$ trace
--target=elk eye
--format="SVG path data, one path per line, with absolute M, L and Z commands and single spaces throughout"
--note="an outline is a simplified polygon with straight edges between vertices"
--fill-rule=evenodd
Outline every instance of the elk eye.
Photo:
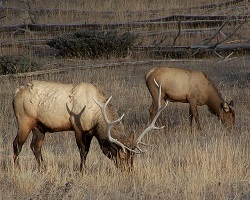
M 124 151 L 122 150 L 119 151 L 120 157 L 121 159 L 125 159 L 126 157 L 126 153 L 122 152 Z

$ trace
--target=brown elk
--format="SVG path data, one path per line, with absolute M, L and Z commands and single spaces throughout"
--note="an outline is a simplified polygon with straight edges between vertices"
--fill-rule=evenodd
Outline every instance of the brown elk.
M 143 136 L 152 129 L 158 129 L 155 125 L 157 116 L 145 131 L 140 135 L 136 141 L 134 139 L 134 133 L 132 132 L 129 137 L 124 132 L 124 128 L 121 121 L 123 116 L 118 119 L 116 109 L 109 103 L 111 96 L 106 102 L 106 97 L 102 91 L 94 85 L 87 83 L 81 83 L 77 85 L 51 82 L 34 81 L 18 89 L 14 97 L 13 105 L 15 114 L 17 119 L 18 129 L 17 134 L 13 142 L 14 156 L 14 165 L 18 167 L 18 156 L 22 149 L 22 147 L 31 131 L 34 132 L 30 146 L 38 163 L 39 170 L 43 160 L 41 153 L 42 146 L 46 132 L 70 131 L 74 131 L 77 145 L 80 153 L 80 170 L 86 169 L 85 163 L 92 138 L 96 137 L 103 153 L 109 158 L 114 161 L 117 167 L 123 169 L 131 169 L 133 165 L 133 154 L 142 152 L 139 145 Z M 159 108 L 157 115 L 158 116 L 166 106 Z
M 152 120 L 156 113 L 157 109 L 157 101 L 159 100 L 162 103 L 167 100 L 175 102 L 189 103 L 189 109 L 190 125 L 192 128 L 192 124 L 193 116 L 197 124 L 199 130 L 201 130 L 198 115 L 197 106 L 207 105 L 211 113 L 217 115 L 224 125 L 231 128 L 235 126 L 235 113 L 233 107 L 233 101 L 230 101 L 230 103 L 225 102 L 222 97 L 220 93 L 213 82 L 208 78 L 207 74 L 202 71 L 195 70 L 191 70 L 179 68 L 175 68 L 160 66 L 152 69 L 147 73 L 145 77 L 147 86 L 151 94 L 152 98 L 152 104 L 150 108 L 150 120 Z M 157 92 L 157 87 L 153 80 L 155 80 L 162 85 L 162 93 L 160 98 L 158 100 Z M 158 122 L 161 127 L 162 124 L 162 113 L 159 117 Z

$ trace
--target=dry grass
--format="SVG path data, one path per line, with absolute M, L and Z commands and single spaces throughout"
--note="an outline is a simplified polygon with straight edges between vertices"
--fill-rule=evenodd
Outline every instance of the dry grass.
M 102 154 L 96 140 L 93 141 L 87 160 L 87 173 L 82 176 L 79 172 L 79 155 L 72 132 L 47 134 L 45 143 L 43 147 L 43 153 L 47 168 L 44 173 L 38 173 L 35 159 L 29 147 L 30 141 L 27 141 L 20 156 L 21 170 L 17 172 L 13 170 L 12 151 L 11 145 L 16 133 L 16 125 L 11 105 L 12 96 L 16 87 L 31 80 L 30 77 L 17 79 L 10 79 L 2 78 L 1 83 L 1 107 L 0 126 L 2 134 L 0 138 L 1 150 L 0 182 L 1 186 L 0 192 L 3 199 L 99 199 L 245 199 L 250 199 L 250 173 L 249 120 L 250 116 L 249 105 L 250 92 L 247 77 L 250 71 L 247 65 L 250 57 L 242 57 L 226 63 L 217 64 L 217 60 L 205 60 L 201 62 L 177 62 L 165 61 L 164 64 L 205 70 L 219 86 L 220 91 L 227 100 L 234 99 L 237 118 L 237 127 L 233 132 L 229 132 L 203 107 L 199 108 L 203 131 L 190 133 L 188 127 L 188 108 L 186 104 L 170 103 L 165 113 L 168 125 L 163 132 L 152 132 L 144 140 L 153 145 L 147 148 L 147 153 L 135 157 L 135 170 L 129 174 L 124 174 L 117 170 L 111 161 Z M 120 114 L 125 111 L 124 124 L 129 133 L 132 129 L 138 134 L 145 128 L 148 117 L 148 110 L 151 100 L 144 82 L 144 72 L 160 63 L 154 63 L 151 65 L 147 64 L 143 66 L 131 65 L 126 65 L 122 67 L 114 67 L 71 71 L 66 73 L 41 75 L 32 79 L 47 80 L 76 83 L 81 81 L 92 82 L 102 88 L 108 96 L 113 95 L 112 102 L 118 109 Z
M 35 76 L 18 78 L 1 76 L 0 83 L 0 199 L 128 199 L 250 199 L 250 140 L 249 129 L 250 111 L 249 107 L 250 91 L 250 70 L 249 66 L 250 60 L 249 56 L 235 58 L 228 62 L 222 62 L 218 63 L 218 59 L 210 59 L 174 62 L 173 60 L 157 61 L 145 65 L 125 64 L 120 67 L 113 67 L 86 69 L 82 68 L 59 73 L 53 73 Z M 165 112 L 165 121 L 167 125 L 164 131 L 154 131 L 143 139 L 153 147 L 147 147 L 147 153 L 135 156 L 134 171 L 128 174 L 120 172 L 109 159 L 102 154 L 96 140 L 93 140 L 87 160 L 87 173 L 83 175 L 79 173 L 80 156 L 72 132 L 47 134 L 42 151 L 47 169 L 42 173 L 37 172 L 37 164 L 30 148 L 30 136 L 20 155 L 21 170 L 17 171 L 13 169 L 12 151 L 12 145 L 17 129 L 16 121 L 13 113 L 12 104 L 13 95 L 17 87 L 35 79 L 69 83 L 90 82 L 95 84 L 104 90 L 107 96 L 113 95 L 112 102 L 121 114 L 125 111 L 124 124 L 128 133 L 133 130 L 138 134 L 146 127 L 151 98 L 145 84 L 144 75 L 149 69 L 160 64 L 183 67 L 191 69 L 200 69 L 206 71 L 219 88 L 223 96 L 228 101 L 233 98 L 235 104 L 237 128 L 232 132 L 228 132 L 204 106 L 199 108 L 201 124 L 203 131 L 190 133 L 188 125 L 188 104 L 170 103 Z M 155 1 L 82 1 L 78 0 L 70 1 L 30 1 L 32 8 L 56 8 L 60 11 L 37 17 L 39 23 L 91 22 L 106 23 L 111 16 L 98 15 L 97 11 L 116 11 L 116 15 L 111 19 L 115 22 L 122 22 L 166 16 L 172 14 L 205 14 L 230 13 L 230 9 L 222 10 L 218 9 L 214 10 L 188 9 L 187 7 L 194 7 L 210 3 L 220 2 L 219 0 L 207 1 L 176 0 L 166 1 L 161 0 Z M 43 68 L 63 67 L 103 63 L 107 60 L 85 60 L 73 59 L 69 60 L 49 57 L 45 54 L 42 61 L 47 65 Z M 16 54 L 24 52 L 33 57 L 36 51 L 43 51 L 47 53 L 48 49 L 43 47 L 41 49 L 23 48 L 14 45 L 9 48 L 0 47 L 0 54 Z M 16 38 L 9 34 L 0 33 L 0 41 L 23 39 L 31 38 L 36 39 L 53 37 L 53 33 L 26 33 Z M 28 13 L 8 10 L 12 14 L 1 20 L 1 24 L 6 25 L 23 23 Z M 10 0 L 6 2 L 8 6 L 27 10 L 27 2 Z M 93 11 L 88 14 L 82 15 L 71 13 L 72 9 Z M 133 14 L 133 10 L 141 10 L 146 12 L 140 15 Z M 241 11 L 234 9 L 237 14 Z M 107 62 L 117 61 L 111 59 Z M 155 15 L 154 9 L 158 10 Z
M 54 23 L 77 22 L 84 22 L 91 23 L 96 22 L 100 23 L 115 22 L 123 22 L 132 21 L 139 17 L 141 19 L 146 19 L 153 15 L 154 15 L 155 10 L 161 11 L 159 12 L 164 15 L 176 14 L 177 11 L 182 10 L 188 8 L 192 8 L 185 12 L 189 14 L 197 13 L 197 10 L 201 13 L 205 13 L 203 9 L 197 9 L 198 6 L 202 6 L 206 4 L 217 3 L 222 2 L 219 0 L 209 0 L 211 1 L 203 0 L 196 0 L 195 2 L 190 0 L 183 1 L 179 0 L 171 0 L 167 1 L 161 0 L 137 0 L 139 1 L 127 0 L 117 1 L 113 0 L 93 1 L 89 0 L 83 1 L 79 0 L 69 1 L 68 0 L 58 1 L 54 0 L 50 1 L 45 1 L 31 0 L 29 4 L 31 9 L 44 9 L 45 11 L 35 16 L 38 23 Z M 10 0 L 6 2 L 6 7 L 9 7 L 8 12 L 13 14 L 14 16 L 18 16 L 18 18 L 13 18 L 9 16 L 2 20 L 4 23 L 11 24 L 18 24 L 28 22 L 30 17 L 28 13 L 28 1 L 24 0 L 18 1 L 14 0 Z M 116 16 L 111 18 L 109 16 L 112 12 L 116 12 Z M 143 13 L 139 14 L 134 13 L 134 11 L 143 11 Z M 84 13 L 80 14 L 81 11 L 90 11 L 85 14 Z M 16 8 L 23 9 L 18 11 L 11 8 Z M 101 14 L 97 12 L 101 11 L 106 13 Z M 72 12 L 72 10 L 80 12 L 78 13 Z M 49 12 L 52 8 L 54 12 Z M 219 10 L 213 11 L 218 12 Z M 211 15 L 211 9 L 210 12 Z

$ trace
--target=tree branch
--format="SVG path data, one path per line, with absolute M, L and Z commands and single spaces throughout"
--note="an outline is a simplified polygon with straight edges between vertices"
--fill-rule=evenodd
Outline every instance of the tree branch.
M 180 35 L 181 31 L 181 20 L 179 20 L 178 23 L 178 33 L 174 39 L 172 46 L 173 47 L 174 47 L 177 39 Z
M 222 41 L 218 42 L 211 47 L 212 48 L 216 48 L 216 45 L 217 47 L 220 43 L 221 44 L 231 38 L 237 31 L 237 29 L 238 31 L 241 27 L 247 20 L 246 19 L 241 23 L 240 23 L 238 27 L 234 28 L 236 29 L 224 39 Z
M 228 21 L 232 16 L 229 16 L 228 18 L 224 20 L 223 24 L 218 28 L 212 36 L 208 39 L 207 40 L 204 44 L 204 45 L 208 45 L 211 41 L 213 39 L 219 34 L 222 29 L 226 24 Z

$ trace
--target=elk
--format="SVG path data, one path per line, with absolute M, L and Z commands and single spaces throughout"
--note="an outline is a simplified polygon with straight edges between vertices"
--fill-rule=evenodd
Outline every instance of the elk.
M 233 103 L 232 99 L 229 104 L 223 100 L 222 96 L 210 78 L 202 71 L 168 67 L 163 66 L 159 66 L 152 69 L 145 75 L 146 83 L 148 89 L 152 97 L 152 104 L 149 110 L 150 114 L 150 120 L 151 122 L 157 111 L 157 103 L 159 100 L 162 105 L 164 101 L 168 100 L 172 102 L 176 102 L 189 103 L 189 112 L 190 126 L 192 131 L 192 126 L 193 116 L 195 120 L 198 128 L 200 131 L 201 128 L 198 115 L 197 106 L 207 105 L 210 112 L 216 115 L 226 127 L 233 128 L 235 125 L 235 113 L 233 107 Z M 162 90 L 161 95 L 158 99 L 157 92 L 157 87 L 154 81 L 155 80 L 162 85 Z M 160 114 L 158 121 L 158 125 L 162 126 L 162 114 Z
M 24 86 L 19 88 L 14 95 L 13 106 L 18 126 L 17 134 L 13 142 L 14 157 L 14 167 L 19 166 L 18 157 L 27 138 L 31 131 L 33 134 L 30 146 L 34 154 L 37 161 L 39 170 L 41 170 L 43 162 L 41 151 L 46 132 L 74 131 L 76 141 L 80 154 L 80 171 L 86 168 L 86 160 L 92 138 L 96 137 L 103 153 L 114 162 L 117 167 L 121 169 L 132 169 L 133 163 L 133 156 L 134 154 L 143 152 L 139 145 L 142 144 L 141 140 L 144 135 L 151 130 L 163 128 L 155 126 L 156 118 L 152 122 L 135 141 L 133 131 L 128 137 L 124 132 L 124 128 L 121 121 L 124 115 L 119 118 L 116 110 L 109 102 L 112 96 L 107 101 L 104 93 L 97 87 L 89 83 L 81 83 L 76 85 L 52 82 L 34 81 Z M 165 109 L 166 105 L 158 109 L 157 117 Z

